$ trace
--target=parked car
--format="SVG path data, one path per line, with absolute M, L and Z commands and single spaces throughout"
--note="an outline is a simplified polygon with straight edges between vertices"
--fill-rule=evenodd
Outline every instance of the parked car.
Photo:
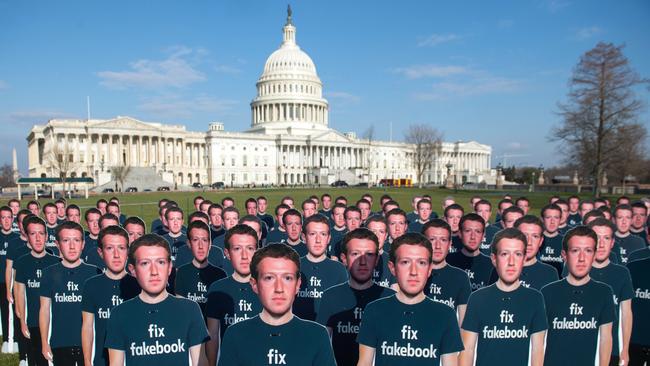
M 127 192 L 131 193 L 135 192 L 139 192 L 138 191 L 137 187 L 129 187 L 124 191 Z
M 203 187 L 203 186 L 200 182 L 196 182 L 192 184 L 192 187 L 198 189 L 204 188 Z
M 225 189 L 225 185 L 224 182 L 214 182 L 211 186 L 212 189 Z
M 104 188 L 102 191 L 102 193 L 114 193 L 114 189 L 112 188 Z
M 349 186 L 346 181 L 340 180 L 334 182 L 330 185 L 333 187 L 347 187 Z
M 157 188 L 157 191 L 170 191 L 170 187 L 166 186 L 161 186 Z

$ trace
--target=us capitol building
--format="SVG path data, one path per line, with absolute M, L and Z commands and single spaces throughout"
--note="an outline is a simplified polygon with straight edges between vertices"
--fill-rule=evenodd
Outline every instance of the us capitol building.
M 362 182 L 376 184 L 382 179 L 410 178 L 417 184 L 417 175 L 413 159 L 415 146 L 411 144 L 363 139 L 352 132 L 341 133 L 329 127 L 329 105 L 323 94 L 323 86 L 313 61 L 296 43 L 296 30 L 289 11 L 281 46 L 269 56 L 256 85 L 257 93 L 251 104 L 251 128 L 243 132 L 227 132 L 222 122 L 211 122 L 207 132 L 188 132 L 184 126 L 140 121 L 134 118 L 119 116 L 109 120 L 85 119 L 51 119 L 44 125 L 35 125 L 28 134 L 29 177 L 59 176 L 63 170 L 70 176 L 94 178 L 98 185 L 110 184 L 112 177 L 110 170 L 116 166 L 130 166 L 132 171 L 145 170 L 171 185 L 186 186 L 199 182 L 205 185 L 220 181 L 228 185 L 328 184 L 336 180 L 344 180 L 351 184 Z M 423 181 L 443 185 L 450 173 L 456 183 L 495 181 L 495 172 L 490 169 L 491 147 L 474 141 L 466 142 L 445 142 L 423 175 Z

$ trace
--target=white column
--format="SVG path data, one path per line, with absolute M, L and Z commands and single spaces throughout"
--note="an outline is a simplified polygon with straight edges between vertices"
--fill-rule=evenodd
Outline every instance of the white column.
M 176 143 L 175 138 L 171 138 L 171 149 L 170 164 L 171 166 L 175 166 L 175 164 L 177 153 Z
M 102 140 L 103 136 L 101 134 L 97 134 L 97 138 L 95 147 L 96 151 L 96 156 L 94 165 L 97 166 L 98 166 L 99 162 L 101 162 L 101 151 L 100 146 L 101 148 Z

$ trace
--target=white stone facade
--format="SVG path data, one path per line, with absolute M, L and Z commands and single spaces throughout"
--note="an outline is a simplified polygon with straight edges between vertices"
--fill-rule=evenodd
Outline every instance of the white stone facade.
M 32 177 L 58 175 L 50 162 L 53 151 L 66 151 L 75 176 L 92 176 L 103 185 L 102 173 L 114 166 L 152 167 L 164 179 L 181 186 L 199 182 L 205 184 L 224 182 L 227 186 L 328 184 L 336 180 L 344 180 L 351 184 L 362 182 L 376 184 L 382 179 L 409 179 L 418 183 L 413 158 L 414 146 L 400 142 L 372 141 L 357 138 L 355 132 L 342 133 L 329 128 L 329 105 L 322 92 L 322 84 L 312 60 L 295 42 L 296 30 L 289 15 L 283 30 L 283 41 L 279 49 L 269 56 L 257 84 L 257 94 L 251 103 L 251 128 L 244 132 L 227 132 L 221 122 L 211 123 L 207 132 L 188 132 L 184 126 L 144 122 L 128 117 L 119 117 L 109 120 L 51 120 L 45 125 L 35 125 L 28 136 L 29 152 L 29 173 Z M 479 183 L 490 180 L 491 147 L 471 141 L 453 143 L 445 142 L 423 177 L 424 183 L 445 184 L 448 172 L 447 165 L 451 164 L 456 183 L 472 182 Z
M 92 177 L 100 184 L 105 183 L 102 178 L 115 166 L 150 167 L 162 176 L 166 172 L 174 172 L 174 182 L 181 184 L 188 184 L 207 181 L 207 159 L 205 133 L 186 131 L 184 126 L 142 122 L 129 117 L 119 117 L 109 120 L 83 120 L 57 119 L 51 120 L 45 125 L 35 125 L 28 136 L 29 177 L 59 176 L 62 169 L 66 170 L 68 176 Z M 67 159 L 66 165 L 60 162 Z

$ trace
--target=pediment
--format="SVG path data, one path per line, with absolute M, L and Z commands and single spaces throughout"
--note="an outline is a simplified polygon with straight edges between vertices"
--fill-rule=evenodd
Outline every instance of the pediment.
M 117 118 L 100 122 L 93 125 L 92 127 L 97 128 L 122 129 L 130 129 L 140 131 L 156 131 L 160 129 L 157 127 L 130 117 L 119 117 Z
M 335 130 L 330 129 L 326 131 L 311 135 L 311 142 L 340 142 L 344 143 L 349 142 L 355 142 L 343 134 Z
M 485 145 L 484 145 L 472 140 L 472 141 L 465 142 L 463 148 L 468 149 L 484 150 L 489 147 Z

